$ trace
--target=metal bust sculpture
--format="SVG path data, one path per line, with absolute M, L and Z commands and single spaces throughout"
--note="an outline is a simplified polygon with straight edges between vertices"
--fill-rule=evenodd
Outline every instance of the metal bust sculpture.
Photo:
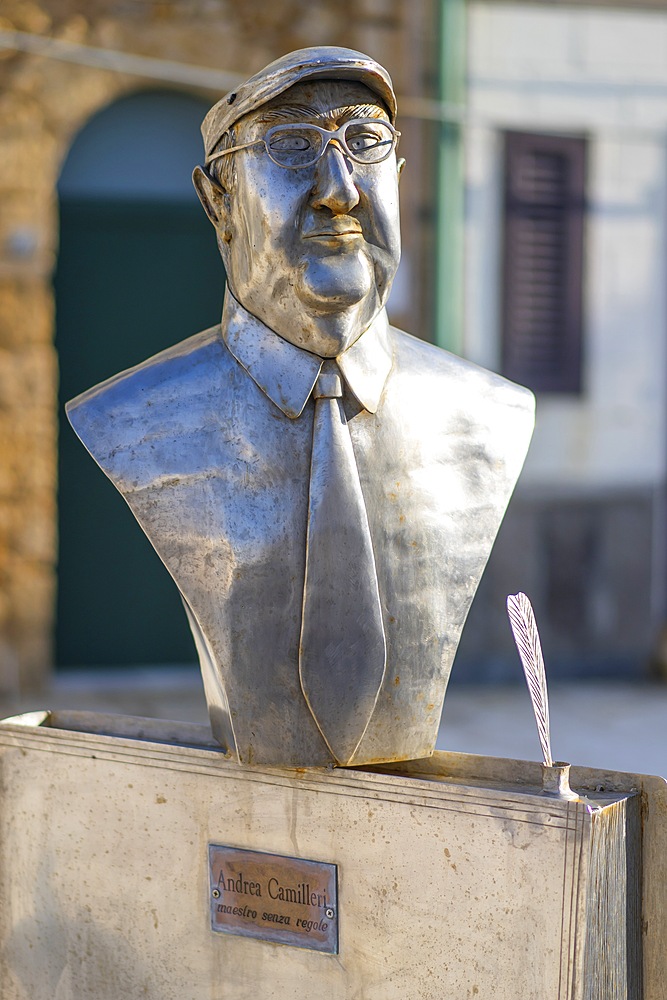
M 384 308 L 400 256 L 396 106 L 389 75 L 372 59 L 346 48 L 324 47 L 299 50 L 279 59 L 215 105 L 203 123 L 206 163 L 194 171 L 194 185 L 216 232 L 228 279 L 222 322 L 77 397 L 67 410 L 80 439 L 125 498 L 180 590 L 198 649 L 213 733 L 241 762 L 291 767 L 365 763 L 425 756 L 433 751 L 448 676 L 464 622 L 525 455 L 534 422 L 530 392 L 390 326 Z

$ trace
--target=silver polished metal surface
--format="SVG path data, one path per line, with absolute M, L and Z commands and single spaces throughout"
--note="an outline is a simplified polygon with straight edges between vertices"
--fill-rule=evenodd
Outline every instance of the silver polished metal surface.
M 531 602 L 524 593 L 507 596 L 507 609 L 513 634 L 528 686 L 542 752 L 544 766 L 551 767 L 553 763 L 551 747 L 548 693 L 546 672 L 540 639 Z
M 544 795 L 550 795 L 564 799 L 575 800 L 579 798 L 578 793 L 571 789 L 569 777 L 571 766 L 568 762 L 556 761 L 548 765 L 542 764 L 543 791 Z
M 230 145 L 249 145 L 192 175 L 202 203 L 215 229 L 229 280 L 221 323 L 84 393 L 67 406 L 72 426 L 100 466 L 119 489 L 180 589 L 198 649 L 213 731 L 223 746 L 241 762 L 293 767 L 417 758 L 432 754 L 450 669 L 465 619 L 527 450 L 533 424 L 533 398 L 527 390 L 389 326 L 384 308 L 400 256 L 396 154 L 367 165 L 352 160 L 334 138 L 316 163 L 288 171 L 271 160 L 260 140 L 272 126 L 297 123 L 334 131 L 358 119 L 394 120 L 394 101 L 387 72 L 360 54 L 323 46 L 312 58 L 296 52 L 271 65 L 209 115 L 204 126 L 207 156 Z M 363 704 L 371 713 L 359 744 L 346 736 L 343 750 L 332 753 L 300 682 L 299 671 L 315 403 L 312 391 L 325 359 L 335 359 L 342 378 L 343 406 L 373 546 L 387 663 L 373 702 L 364 663 L 347 672 L 344 688 L 329 688 L 330 716 L 344 728 Z M 329 601 L 319 600 L 324 631 L 349 601 L 339 585 Z M 361 561 L 349 556 L 349 586 L 353 590 Z M 360 612 L 359 629 L 368 625 L 366 612 Z
M 552 756 L 547 678 L 540 638 L 531 602 L 524 593 L 507 596 L 507 609 L 513 634 L 528 686 L 543 756 L 542 771 L 543 794 L 557 797 L 567 800 L 576 800 L 580 797 L 569 785 L 570 764 L 562 761 L 554 761 Z
M 287 169 L 301 169 L 315 164 L 325 153 L 330 143 L 335 140 L 348 159 L 361 164 L 378 163 L 389 157 L 395 150 L 400 134 L 389 122 L 376 119 L 353 119 L 346 122 L 338 129 L 326 129 L 310 124 L 299 124 L 279 125 L 269 129 L 263 137 L 249 142 L 223 149 L 207 158 L 207 166 L 215 160 L 242 150 L 248 149 L 262 143 L 267 154 L 274 163 Z
M 336 761 L 351 760 L 368 726 L 378 698 L 386 668 L 386 646 L 373 545 L 349 428 L 342 404 L 342 381 L 333 361 L 325 361 L 312 394 L 315 401 L 301 634 L 299 648 L 299 675 L 304 696 L 322 734 Z
M 396 115 L 396 101 L 390 76 L 385 69 L 370 57 L 355 50 L 336 46 L 314 46 L 293 51 L 275 60 L 219 100 L 209 111 L 202 124 L 202 132 L 207 158 L 221 138 L 238 120 L 271 101 L 295 85 L 308 80 L 331 79 L 360 81 L 381 99 L 389 114 L 390 121 L 394 123 Z

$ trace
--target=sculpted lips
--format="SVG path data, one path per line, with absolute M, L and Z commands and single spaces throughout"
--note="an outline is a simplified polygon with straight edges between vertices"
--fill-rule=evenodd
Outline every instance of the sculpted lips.
M 320 238 L 330 239 L 334 238 L 352 236 L 358 236 L 362 234 L 362 228 L 360 224 L 356 219 L 349 217 L 337 217 L 327 221 L 324 225 L 307 229 L 303 233 L 303 239 Z

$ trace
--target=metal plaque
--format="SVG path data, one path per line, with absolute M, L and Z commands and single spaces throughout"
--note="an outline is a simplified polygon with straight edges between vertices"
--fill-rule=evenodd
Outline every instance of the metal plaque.
M 213 931 L 258 938 L 267 941 L 335 954 L 338 948 L 337 865 L 212 844 L 209 848 L 211 923 Z

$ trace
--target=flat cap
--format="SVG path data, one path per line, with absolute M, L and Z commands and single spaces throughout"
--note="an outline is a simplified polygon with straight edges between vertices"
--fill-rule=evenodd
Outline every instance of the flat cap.
M 240 119 L 278 96 L 297 83 L 312 79 L 357 80 L 364 84 L 384 101 L 393 125 L 396 117 L 396 100 L 390 76 L 384 68 L 370 57 L 352 49 L 334 46 L 314 46 L 293 51 L 270 63 L 216 103 L 206 115 L 201 128 L 207 158 L 211 154 L 222 135 Z

